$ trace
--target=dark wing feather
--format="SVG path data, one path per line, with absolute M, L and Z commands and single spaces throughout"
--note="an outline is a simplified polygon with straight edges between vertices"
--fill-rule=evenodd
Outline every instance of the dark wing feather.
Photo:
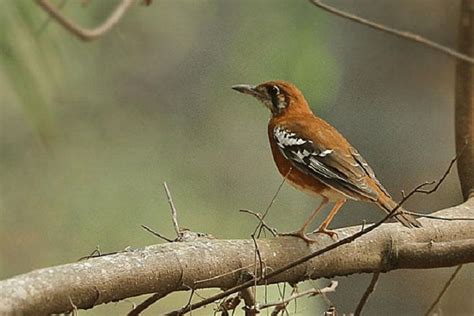
M 361 196 L 372 200 L 377 200 L 378 194 L 368 183 L 368 177 L 372 178 L 373 171 L 370 167 L 363 165 L 367 162 L 354 150 L 357 155 L 355 158 L 353 153 L 345 153 L 336 148 L 326 148 L 321 145 L 314 142 L 300 133 L 294 131 L 285 126 L 277 125 L 273 131 L 273 136 L 282 154 L 299 170 L 314 177 L 329 186 L 347 196 L 354 199 L 360 199 Z
M 351 147 L 350 150 L 353 157 L 357 162 L 364 170 L 369 177 L 373 179 L 379 188 L 389 197 L 391 197 L 387 190 L 385 189 L 376 177 L 375 173 L 368 163 L 359 153 L 355 148 Z

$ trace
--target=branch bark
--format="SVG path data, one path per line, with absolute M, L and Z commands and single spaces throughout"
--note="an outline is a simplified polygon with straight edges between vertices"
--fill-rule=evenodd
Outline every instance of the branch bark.
M 455 87 L 455 121 L 456 149 L 458 153 L 465 148 L 457 163 L 459 176 L 463 195 L 466 200 L 470 196 L 474 196 L 474 96 L 474 65 L 459 59 L 456 66 Z M 474 0 L 462 0 L 461 7 L 458 30 L 458 48 L 460 52 L 469 56 L 474 57 Z
M 62 313 L 73 310 L 74 306 L 80 309 L 90 308 L 96 305 L 148 293 L 157 293 L 162 296 L 175 291 L 189 290 L 189 288 L 230 288 L 242 281 L 242 275 L 261 270 L 256 268 L 254 240 L 223 240 L 201 239 L 193 242 L 180 242 L 149 246 L 145 248 L 34 271 L 5 280 L 0 282 L 0 313 L 39 314 Z M 351 243 L 344 245 L 274 277 L 267 283 L 286 282 L 296 283 L 309 278 L 313 279 L 358 273 L 386 272 L 397 269 L 420 269 L 453 266 L 474 261 L 474 220 L 447 221 L 430 219 L 421 219 L 424 228 L 408 229 L 395 223 L 385 224 Z M 332 243 L 329 237 L 316 234 L 317 242 L 309 246 L 301 240 L 290 237 L 284 237 L 257 240 L 258 246 L 265 269 L 275 270 Z M 435 216 L 474 218 L 474 198 L 461 205 L 436 212 Z M 337 229 L 340 239 L 360 231 L 360 226 Z M 208 281 L 196 283 L 204 279 Z

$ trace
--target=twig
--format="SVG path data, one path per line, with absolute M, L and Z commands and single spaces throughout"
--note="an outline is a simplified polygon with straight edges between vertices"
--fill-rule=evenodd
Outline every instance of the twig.
M 72 297 L 68 297 L 70 303 L 72 307 L 72 315 L 74 316 L 78 315 L 78 309 L 77 307 L 73 302 L 71 298 Z
M 276 303 L 277 304 L 274 309 L 271 313 L 270 315 L 273 316 L 277 316 L 280 312 L 285 313 L 288 315 L 289 315 L 289 313 L 287 309 L 287 304 L 279 305 Z M 283 289 L 280 288 L 280 284 L 278 283 L 275 285 L 277 286 L 280 298 L 280 302 L 284 300 L 285 300 L 286 290 L 286 283 L 287 282 L 283 283 Z M 291 293 L 291 295 L 295 294 L 297 291 L 297 287 L 294 287 Z M 267 304 L 268 304 L 268 302 L 264 303 Z
M 134 0 L 122 0 L 122 2 L 118 4 L 114 10 L 106 20 L 100 25 L 93 29 L 87 29 L 83 28 L 74 22 L 64 16 L 59 12 L 57 8 L 50 4 L 48 0 L 36 0 L 37 4 L 41 7 L 53 18 L 67 30 L 71 33 L 75 35 L 82 40 L 87 41 L 92 41 L 98 38 L 103 35 L 110 30 L 111 30 L 114 25 L 117 24 L 124 14 L 129 8 L 133 4 Z
M 436 307 L 447 290 L 452 283 L 455 278 L 461 269 L 463 265 L 459 265 L 447 281 L 439 294 L 435 300 L 429 308 L 424 315 L 426 316 L 430 315 L 430 314 L 435 307 Z
M 321 293 L 321 296 L 325 302 L 327 304 L 328 308 L 334 306 L 333 302 L 324 294 L 326 293 Z M 317 288 L 317 287 L 314 281 L 310 279 L 309 280 L 310 282 L 313 286 L 313 288 Z
M 438 190 L 438 189 L 445 180 L 450 173 L 453 167 L 457 160 L 461 157 L 465 150 L 468 144 L 464 144 L 466 145 L 451 159 L 447 169 L 444 172 L 438 181 L 432 180 L 434 181 L 425 182 L 415 190 L 417 192 L 411 192 L 414 193 L 420 193 L 428 195 L 433 193 Z M 428 190 L 422 189 L 422 187 L 430 185 L 433 185 L 434 183 L 434 187 Z M 402 195 L 403 199 L 407 199 L 406 198 L 404 191 L 402 191 Z
M 254 267 L 255 267 L 253 279 L 254 281 L 253 290 L 255 294 L 256 292 L 257 284 L 257 280 L 254 275 L 260 275 L 258 276 L 264 275 L 264 264 L 261 255 L 255 236 L 252 233 L 251 237 L 253 241 L 254 245 L 255 252 L 254 257 Z M 241 291 L 250 291 L 250 288 L 246 288 Z M 253 300 L 255 300 L 256 299 L 254 295 Z M 258 261 L 258 266 L 257 263 L 257 259 Z M 257 270 L 258 267 L 258 272 Z
M 50 16 L 48 16 L 46 20 L 43 23 L 38 30 L 37 34 L 40 35 L 44 32 L 51 21 L 52 17 Z M 58 11 L 64 8 L 64 7 L 67 2 L 66 0 L 62 0 L 57 6 L 59 10 Z
M 254 264 L 253 264 L 233 270 L 226 273 L 209 278 L 200 280 L 194 282 L 195 285 L 206 282 L 218 279 L 225 276 L 236 273 L 240 271 L 246 270 L 254 266 Z
M 323 3 L 319 0 L 308 0 L 313 4 L 318 7 L 326 11 L 341 17 L 348 19 L 352 21 L 369 27 L 377 30 L 409 40 L 418 43 L 435 50 L 440 51 L 449 56 L 465 61 L 469 63 L 474 64 L 474 58 L 472 58 L 455 50 L 425 38 L 419 35 L 412 33 L 400 30 L 377 23 L 347 12 L 340 10 L 328 5 Z
M 172 198 L 170 191 L 166 182 L 163 182 L 163 184 L 168 201 L 169 204 L 171 209 L 172 216 L 172 220 L 175 231 L 177 235 L 178 239 L 183 236 L 183 233 L 179 226 L 177 219 L 177 211 L 173 201 Z
M 170 191 L 166 182 L 163 182 L 163 184 L 169 205 L 171 210 L 173 226 L 178 238 L 174 240 L 170 239 L 153 230 L 147 226 L 142 224 L 141 227 L 147 231 L 160 238 L 168 242 L 182 241 L 184 234 L 185 230 L 180 228 L 177 219 L 177 211 L 172 198 Z M 138 305 L 127 314 L 130 316 L 139 315 L 143 311 L 160 299 L 167 295 L 169 293 L 156 293 L 145 300 Z M 192 291 L 189 299 L 188 306 L 191 302 L 191 300 L 194 293 L 194 288 L 191 288 Z
M 296 292 L 292 293 L 289 297 L 279 302 L 257 305 L 259 311 L 260 310 L 272 307 L 276 307 L 277 311 L 278 312 L 282 310 L 292 301 L 305 296 L 315 296 L 324 294 L 332 292 L 335 292 L 338 285 L 338 281 L 332 281 L 329 286 L 321 289 L 316 288 L 310 289 L 306 291 L 298 293 Z
M 168 242 L 173 242 L 174 240 L 168 238 L 155 231 L 147 226 L 142 224 L 141 227 L 144 229 L 157 237 L 162 239 Z
M 164 293 L 156 293 L 151 296 L 132 309 L 127 315 L 128 316 L 137 316 L 146 309 L 153 304 L 159 300 L 167 295 L 168 293 L 162 294 Z
M 469 221 L 474 220 L 474 217 L 446 217 L 436 216 L 428 214 L 419 213 L 405 210 L 404 213 L 407 214 L 416 216 L 421 217 L 438 220 L 453 221 Z
M 241 301 L 242 300 L 240 296 L 238 295 L 236 295 L 225 300 L 220 304 L 216 312 L 221 312 L 221 316 L 227 316 L 230 314 L 227 312 L 231 311 L 235 311 L 236 307 L 237 308 Z
M 461 157 L 465 150 L 467 146 L 467 143 L 451 160 L 447 168 L 438 181 L 433 181 L 427 184 L 432 184 L 436 183 L 434 187 L 432 189 L 426 190 L 422 189 L 418 190 L 418 193 L 421 193 L 429 195 L 438 190 L 438 189 L 447 177 L 449 174 L 456 161 Z
M 270 209 L 273 205 L 283 186 L 286 181 L 287 177 L 288 177 L 292 170 L 291 166 L 289 170 L 278 187 L 275 193 L 267 207 L 264 212 L 262 216 L 260 222 L 255 229 L 253 235 L 255 236 L 256 234 L 257 238 L 259 238 L 261 234 L 263 226 L 263 221 L 267 215 Z M 257 233 L 258 230 L 258 235 Z
M 122 251 L 117 251 L 106 253 L 102 253 L 99 248 L 99 245 L 97 245 L 95 249 L 91 253 L 90 255 L 79 258 L 78 261 L 80 261 L 93 258 L 100 257 L 108 256 L 117 254 L 123 252 L 130 251 L 130 249 L 126 248 Z
M 425 192 L 424 187 L 430 184 L 430 182 L 425 182 L 414 188 L 409 194 L 405 195 L 395 208 L 382 219 L 374 224 L 352 235 L 338 241 L 290 263 L 267 274 L 254 277 L 258 280 L 250 280 L 212 296 L 206 299 L 196 303 L 168 313 L 165 315 L 181 315 L 188 312 L 209 304 L 251 286 L 256 282 L 259 283 L 297 266 L 309 260 L 332 250 L 346 244 L 350 243 L 380 226 L 396 214 L 396 213 L 403 203 L 416 193 Z M 452 168 L 453 163 L 450 163 L 446 173 L 449 173 Z M 443 175 L 439 182 L 442 183 L 446 177 Z M 435 188 L 436 190 L 439 186 L 438 184 Z
M 259 267 L 258 268 L 258 274 L 255 275 L 264 275 L 264 263 L 261 256 L 260 250 L 256 241 L 255 236 L 252 235 L 251 237 L 254 243 L 255 251 L 255 268 Z M 258 266 L 257 263 L 257 258 L 258 260 Z
M 361 315 L 362 310 L 367 302 L 370 296 L 374 291 L 378 282 L 379 277 L 380 275 L 380 271 L 376 271 L 378 272 L 373 273 L 373 275 L 370 283 L 360 300 L 354 313 L 354 316 L 358 316 Z
M 247 209 L 241 209 L 240 212 L 250 214 L 254 216 L 260 221 L 259 224 L 260 225 L 264 227 L 271 232 L 273 236 L 277 236 L 278 235 L 278 231 L 274 228 L 268 225 L 264 220 L 261 214 Z

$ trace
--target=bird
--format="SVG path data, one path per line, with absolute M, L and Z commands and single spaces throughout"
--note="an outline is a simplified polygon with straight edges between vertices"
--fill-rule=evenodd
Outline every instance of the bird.
M 279 172 L 291 185 L 311 195 L 322 197 L 321 202 L 297 231 L 285 234 L 299 237 L 309 243 L 316 241 L 305 235 L 307 228 L 315 218 L 318 212 L 328 203 L 335 203 L 319 227 L 312 233 L 321 233 L 337 238 L 337 233 L 327 228 L 337 213 L 348 199 L 375 203 L 388 214 L 399 205 L 393 199 L 377 178 L 373 170 L 355 147 L 351 145 L 337 129 L 324 120 L 313 113 L 303 94 L 294 84 L 281 80 L 275 80 L 262 83 L 258 85 L 241 84 L 232 86 L 235 91 L 255 97 L 272 113 L 268 125 L 268 136 L 273 158 Z M 395 219 L 408 228 L 421 227 L 421 223 L 399 206 L 395 214 Z

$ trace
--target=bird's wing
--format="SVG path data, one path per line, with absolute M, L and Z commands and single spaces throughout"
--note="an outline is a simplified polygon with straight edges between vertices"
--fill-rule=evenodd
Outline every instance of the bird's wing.
M 332 138 L 341 138 L 345 145 L 349 143 L 339 134 L 331 134 L 331 130 L 326 130 L 322 133 L 313 131 L 313 136 L 310 128 L 306 128 L 300 125 L 291 127 L 287 124 L 279 124 L 274 127 L 273 132 L 273 137 L 281 153 L 299 170 L 314 177 L 325 184 L 352 199 L 359 199 L 362 197 L 377 201 L 379 194 L 375 188 L 371 187 L 370 179 L 375 179 L 377 186 L 379 184 L 373 171 L 362 156 L 353 147 L 339 146 L 329 147 L 330 142 L 325 142 L 321 139 L 321 135 L 325 134 Z

